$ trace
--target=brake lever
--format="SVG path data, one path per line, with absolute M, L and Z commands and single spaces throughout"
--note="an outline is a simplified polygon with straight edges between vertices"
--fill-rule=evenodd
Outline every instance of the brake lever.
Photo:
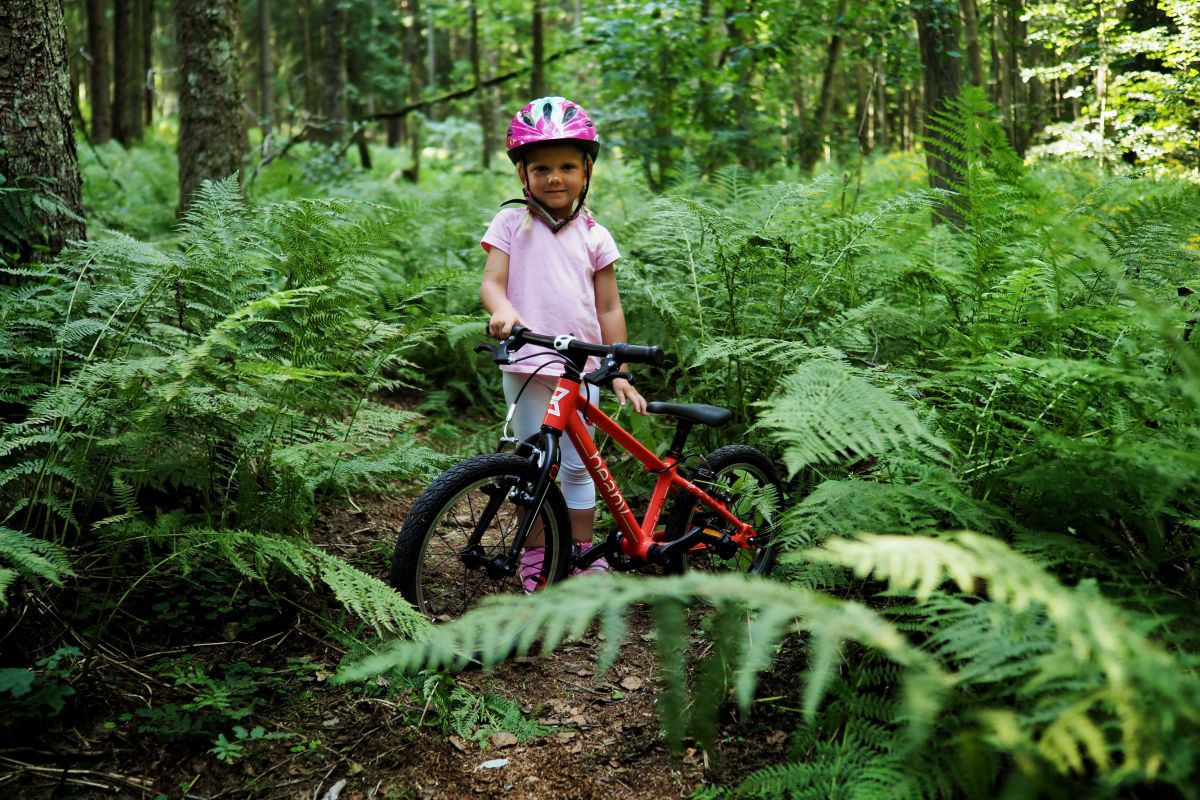
M 493 363 L 500 365 L 512 364 L 514 360 L 512 353 L 519 349 L 523 346 L 524 342 L 517 341 L 516 335 L 507 338 L 494 345 L 483 343 L 477 344 L 474 349 L 475 353 L 491 352 Z

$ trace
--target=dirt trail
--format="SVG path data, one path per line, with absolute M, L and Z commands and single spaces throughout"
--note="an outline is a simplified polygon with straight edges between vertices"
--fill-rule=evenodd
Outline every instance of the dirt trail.
M 278 631 L 263 639 L 177 643 L 171 654 L 187 653 L 211 669 L 242 662 L 294 682 L 296 658 L 307 659 L 306 687 L 298 692 L 294 684 L 244 722 L 246 730 L 289 731 L 289 738 L 245 740 L 245 756 L 224 764 L 195 739 L 173 741 L 136 733 L 136 720 L 113 726 L 121 711 L 186 701 L 185 693 L 156 676 L 150 666 L 167 652 L 162 639 L 131 640 L 97 650 L 86 686 L 78 686 L 78 706 L 69 729 L 36 732 L 30 739 L 0 743 L 0 798 L 147 798 L 305 800 L 389 800 L 504 796 L 514 798 L 684 798 L 705 781 L 728 783 L 784 753 L 787 739 L 762 713 L 746 724 L 726 723 L 710 760 L 692 747 L 679 759 L 668 754 L 655 715 L 654 644 L 649 616 L 635 610 L 620 658 L 606 674 L 596 674 L 597 633 L 564 646 L 550 656 L 513 659 L 490 672 L 468 672 L 455 679 L 475 694 L 496 693 L 513 700 L 527 716 L 555 729 L 551 733 L 521 742 L 500 732 L 484 748 L 421 722 L 430 711 L 414 693 L 370 696 L 360 688 L 331 685 L 328 680 L 347 651 L 306 613 L 299 613 Z M 381 576 L 410 499 L 363 497 L 331 509 L 313 529 L 315 543 Z M 324 612 L 336 618 L 340 611 L 331 607 Z

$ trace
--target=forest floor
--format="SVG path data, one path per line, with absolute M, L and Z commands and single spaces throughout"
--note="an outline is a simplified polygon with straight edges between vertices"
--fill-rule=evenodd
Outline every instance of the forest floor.
M 331 599 L 315 600 L 310 592 L 297 602 L 328 604 L 254 626 L 225 622 L 213 640 L 197 643 L 172 635 L 171 604 L 152 606 L 160 616 L 88 650 L 85 675 L 74 682 L 75 693 L 56 727 L 22 731 L 0 746 L 0 797 L 27 800 L 47 798 L 138 798 L 312 800 L 386 800 L 504 796 L 514 798 L 684 798 L 704 783 L 729 785 L 760 766 L 784 760 L 797 705 L 794 670 L 779 670 L 760 685 L 760 696 L 778 695 L 774 702 L 759 703 L 749 720 L 738 722 L 735 708 L 723 714 L 715 746 L 707 753 L 688 746 L 679 757 L 668 752 L 654 708 L 657 687 L 652 623 L 647 612 L 634 610 L 621 656 L 608 672 L 597 674 L 595 659 L 600 640 L 596 631 L 548 656 L 515 658 L 488 672 L 466 672 L 453 679 L 475 695 L 502 694 L 552 731 L 520 740 L 504 730 L 480 745 L 439 726 L 416 686 L 397 692 L 380 677 L 377 692 L 329 682 L 355 638 L 332 634 L 338 619 L 349 624 Z M 379 575 L 413 497 L 368 496 L 330 507 L 312 531 L 313 540 L 329 551 Z M 246 675 L 259 694 L 272 681 L 280 686 L 239 722 L 247 736 L 235 741 L 226 764 L 209 749 L 218 728 L 232 735 L 241 684 L 229 675 Z M 43 631 L 72 644 L 70 617 L 45 606 L 32 614 Z M 165 676 L 162 665 L 167 655 L 194 666 Z M 253 591 L 240 582 L 234 592 Z M 208 730 L 194 730 L 207 718 Z

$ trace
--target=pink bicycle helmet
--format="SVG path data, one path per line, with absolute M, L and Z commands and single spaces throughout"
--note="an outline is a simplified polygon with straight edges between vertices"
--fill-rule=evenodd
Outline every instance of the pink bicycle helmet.
M 508 130 L 506 146 L 510 158 L 515 165 L 520 162 L 524 151 L 528 146 L 555 142 L 571 142 L 576 144 L 595 160 L 599 151 L 599 141 L 593 121 L 581 106 L 562 97 L 554 96 L 541 98 L 530 102 L 515 115 Z

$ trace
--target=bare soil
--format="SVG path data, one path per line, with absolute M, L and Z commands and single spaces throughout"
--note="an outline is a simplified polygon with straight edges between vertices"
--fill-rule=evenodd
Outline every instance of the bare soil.
M 762 693 L 785 697 L 740 723 L 732 710 L 726 713 L 712 753 L 689 747 L 678 757 L 669 754 L 656 719 L 653 628 L 648 615 L 635 609 L 620 660 L 605 674 L 596 674 L 597 633 L 563 647 L 551 656 L 512 659 L 490 672 L 467 672 L 454 678 L 475 693 L 499 693 L 517 703 L 527 716 L 553 728 L 554 732 L 523 741 L 499 732 L 483 747 L 431 724 L 428 707 L 415 689 L 394 691 L 380 678 L 375 688 L 338 686 L 329 681 L 355 638 L 330 634 L 330 628 L 355 625 L 333 602 L 301 587 L 295 613 L 265 622 L 218 620 L 220 634 L 205 642 L 175 641 L 162 619 L 112 631 L 95 647 L 71 627 L 69 612 L 35 596 L 28 597 L 20 619 L 0 619 L 1 634 L 25 625 L 41 632 L 42 652 L 73 643 L 87 653 L 85 669 L 72 680 L 76 692 L 53 728 L 33 726 L 0 743 L 0 798 L 147 798 L 309 800 L 353 800 L 492 797 L 531 798 L 683 798 L 705 783 L 730 784 L 757 768 L 785 758 L 789 728 L 795 724 L 786 672 L 777 681 L 768 678 Z M 287 731 L 289 738 L 244 740 L 244 754 L 227 765 L 208 750 L 213 734 L 138 732 L 138 709 L 178 707 L 196 695 L 193 687 L 172 684 L 155 665 L 186 654 L 212 673 L 229 664 L 245 663 L 276 679 L 279 688 L 240 723 L 246 730 Z M 411 498 L 359 497 L 334 504 L 314 527 L 313 541 L 381 577 Z M 235 592 L 252 592 L 251 584 L 238 584 Z

